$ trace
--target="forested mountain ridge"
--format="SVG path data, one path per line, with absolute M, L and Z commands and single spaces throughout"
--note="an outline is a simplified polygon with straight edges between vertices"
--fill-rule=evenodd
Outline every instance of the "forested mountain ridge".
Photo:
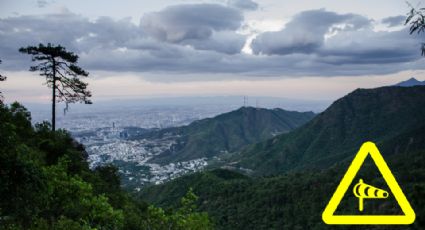
M 153 158 L 151 162 L 167 163 L 171 162 L 184 161 L 203 157 L 210 158 L 220 154 L 221 153 L 238 151 L 248 144 L 252 144 L 272 137 L 279 134 L 286 133 L 304 124 L 313 118 L 315 114 L 312 112 L 302 112 L 288 111 L 281 109 L 268 109 L 248 107 L 243 107 L 236 110 L 213 117 L 196 121 L 186 126 L 169 128 L 144 134 L 136 138 L 162 138 L 166 136 L 174 136 L 176 143 L 167 151 Z
M 365 141 L 372 141 L 380 145 L 385 142 L 390 143 L 392 139 L 404 133 L 412 132 L 425 126 L 425 86 L 415 86 L 406 88 L 402 87 L 385 87 L 373 89 L 358 89 L 336 101 L 327 109 L 303 126 L 287 134 L 283 134 L 251 146 L 240 153 L 233 156 L 233 160 L 239 162 L 239 166 L 254 170 L 257 175 L 267 175 L 281 173 L 293 170 L 310 169 L 322 169 L 344 160 Z M 392 149 L 388 149 L 387 154 L 395 153 L 401 149 L 394 145 Z M 418 142 L 420 138 L 410 140 L 413 144 Z
M 336 226 L 328 226 L 321 220 L 321 214 L 361 145 L 366 141 L 374 141 L 416 213 L 417 218 L 413 225 L 399 227 L 395 225 L 394 229 L 423 229 L 425 225 L 425 205 L 423 201 L 425 186 L 425 87 L 418 86 L 409 88 L 395 87 L 386 87 L 374 89 L 359 89 L 336 101 L 325 111 L 303 126 L 287 134 L 283 134 L 252 146 L 233 158 L 240 160 L 240 165 L 254 168 L 257 176 L 250 177 L 222 169 L 201 172 L 179 178 L 162 185 L 148 187 L 139 194 L 141 198 L 164 207 L 173 207 L 175 198 L 182 195 L 188 187 L 193 187 L 194 191 L 200 196 L 201 210 L 208 212 L 217 225 L 217 229 L 332 229 Z M 361 179 L 379 188 L 390 191 L 372 160 L 368 157 L 353 181 Z M 400 209 L 392 196 L 387 200 L 380 202 L 367 201 L 365 208 L 372 214 L 400 214 Z M 349 213 L 357 212 L 358 199 L 351 193 L 351 186 L 336 212 Z M 341 229 L 381 229 L 381 226 L 340 226 Z

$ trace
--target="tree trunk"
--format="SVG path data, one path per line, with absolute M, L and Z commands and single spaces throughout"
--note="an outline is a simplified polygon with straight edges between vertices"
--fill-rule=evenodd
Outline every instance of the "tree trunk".
M 56 118 L 55 114 L 56 110 L 56 63 L 54 57 L 53 60 L 53 79 L 52 96 L 52 131 L 55 131 L 55 126 L 56 128 L 55 122 Z

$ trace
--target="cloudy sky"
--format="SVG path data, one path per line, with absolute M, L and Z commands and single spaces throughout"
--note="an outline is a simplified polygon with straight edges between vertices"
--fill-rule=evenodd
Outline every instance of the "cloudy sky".
M 21 0 L 0 1 L 0 45 L 1 73 L 9 78 L 0 87 L 7 101 L 49 102 L 50 91 L 43 85 L 43 78 L 29 72 L 30 58 L 18 52 L 19 47 L 49 42 L 62 45 L 80 56 L 80 65 L 90 72 L 89 84 L 95 100 L 154 97 L 236 95 L 283 97 L 287 98 L 333 100 L 357 88 L 368 88 L 392 84 L 411 77 L 425 80 L 424 70 L 425 64 L 419 50 L 425 35 L 410 35 L 404 21 L 409 8 L 404 0 L 361 0 L 351 1 L 329 0 L 299 0 L 295 1 L 269 0 L 218 0 L 202 1 L 180 0 L 125 1 L 79 0 L 72 1 L 52 0 L 25 1 Z M 423 6 L 418 0 L 409 2 L 414 6 Z

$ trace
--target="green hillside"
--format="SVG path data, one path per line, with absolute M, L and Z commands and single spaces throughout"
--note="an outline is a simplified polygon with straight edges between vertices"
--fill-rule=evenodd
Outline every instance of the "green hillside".
M 176 143 L 169 150 L 151 160 L 153 162 L 165 163 L 190 160 L 205 157 L 210 158 L 221 153 L 238 151 L 243 147 L 272 137 L 279 134 L 286 133 L 306 123 L 314 117 L 314 112 L 300 112 L 288 111 L 280 109 L 267 109 L 247 107 L 242 107 L 240 109 L 211 118 L 203 119 L 192 123 L 186 126 L 166 129 L 144 135 L 138 138 L 162 138 L 165 136 L 176 136 Z
M 233 160 L 238 162 L 241 167 L 252 169 L 258 174 L 267 175 L 285 172 L 293 170 L 312 169 L 322 169 L 344 160 L 365 141 L 373 141 L 382 147 L 382 143 L 389 142 L 394 138 L 404 133 L 413 132 L 417 129 L 425 126 L 425 86 L 407 87 L 385 87 L 373 89 L 359 89 L 336 101 L 326 110 L 317 116 L 305 125 L 288 134 L 283 134 L 249 147 L 240 154 L 234 155 Z M 387 149 L 386 153 L 390 154 L 402 151 L 407 147 L 392 144 L 391 149 Z M 423 145 L 423 135 L 409 140 L 411 146 Z
M 425 195 L 425 151 L 406 154 L 395 154 L 385 159 L 416 213 L 417 218 L 413 225 L 388 227 L 358 226 L 328 226 L 321 220 L 321 215 L 327 203 L 331 197 L 348 166 L 347 162 L 340 164 L 323 171 L 306 171 L 302 173 L 291 173 L 278 176 L 262 178 L 248 178 L 230 171 L 223 170 L 208 171 L 185 176 L 165 184 L 148 188 L 143 191 L 141 198 L 165 207 L 173 207 L 175 198 L 182 195 L 187 188 L 192 187 L 199 196 L 201 203 L 201 210 L 206 211 L 216 223 L 217 229 L 370 229 L 423 229 L 425 225 L 425 203 L 423 199 Z M 369 200 L 365 201 L 365 212 L 372 214 L 402 214 L 392 195 L 388 200 L 384 201 Z M 367 158 L 365 167 L 361 169 L 352 186 L 361 178 L 374 186 L 387 190 L 388 188 L 380 176 L 371 160 Z M 359 214 L 357 209 L 358 201 L 352 193 L 351 186 L 337 210 L 337 214 Z M 221 177 L 220 173 L 232 175 L 227 177 Z
M 425 87 L 402 88 L 398 87 L 386 87 L 377 89 L 357 90 L 338 100 L 325 111 L 303 126 L 290 133 L 281 135 L 255 145 L 232 157 L 240 161 L 239 165 L 257 170 L 257 177 L 248 177 L 234 172 L 221 169 L 192 174 L 158 186 L 148 187 L 140 193 L 141 198 L 164 207 L 173 207 L 175 198 L 182 195 L 189 186 L 200 196 L 202 210 L 208 212 L 215 222 L 218 229 L 335 229 L 324 224 L 321 218 L 322 212 L 362 143 L 369 140 L 375 142 L 386 160 L 389 166 L 416 212 L 417 218 L 413 225 L 400 227 L 394 226 L 389 229 L 423 229 L 425 225 L 425 158 Z M 352 186 L 361 179 L 370 184 L 388 191 L 389 189 L 369 157 L 354 180 Z M 401 214 L 395 198 L 391 196 L 387 200 L 379 201 L 368 199 L 365 205 L 365 214 Z M 351 214 L 358 212 L 358 200 L 352 193 L 351 186 L 337 209 L 337 214 Z M 338 229 L 388 229 L 387 227 L 355 226 L 339 226 Z

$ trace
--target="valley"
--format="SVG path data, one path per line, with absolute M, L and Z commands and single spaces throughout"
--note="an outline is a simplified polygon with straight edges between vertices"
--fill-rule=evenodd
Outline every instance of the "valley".
M 93 168 L 107 164 L 112 164 L 119 167 L 124 187 L 133 191 L 140 191 L 144 186 L 152 184 L 160 184 L 183 175 L 201 170 L 211 166 L 212 168 L 228 166 L 237 170 L 246 171 L 243 167 L 235 168 L 226 161 L 228 157 L 232 153 L 240 150 L 247 145 L 287 132 L 305 123 L 314 117 L 314 113 L 310 112 L 303 113 L 286 111 L 281 109 L 260 109 L 249 107 L 245 107 L 219 115 L 215 117 L 198 120 L 186 125 L 161 129 L 157 128 L 116 127 L 114 122 L 113 127 L 96 128 L 91 130 L 83 130 L 71 132 L 74 138 L 85 146 L 89 156 L 90 167 Z M 176 110 L 173 114 L 174 117 L 182 117 Z

